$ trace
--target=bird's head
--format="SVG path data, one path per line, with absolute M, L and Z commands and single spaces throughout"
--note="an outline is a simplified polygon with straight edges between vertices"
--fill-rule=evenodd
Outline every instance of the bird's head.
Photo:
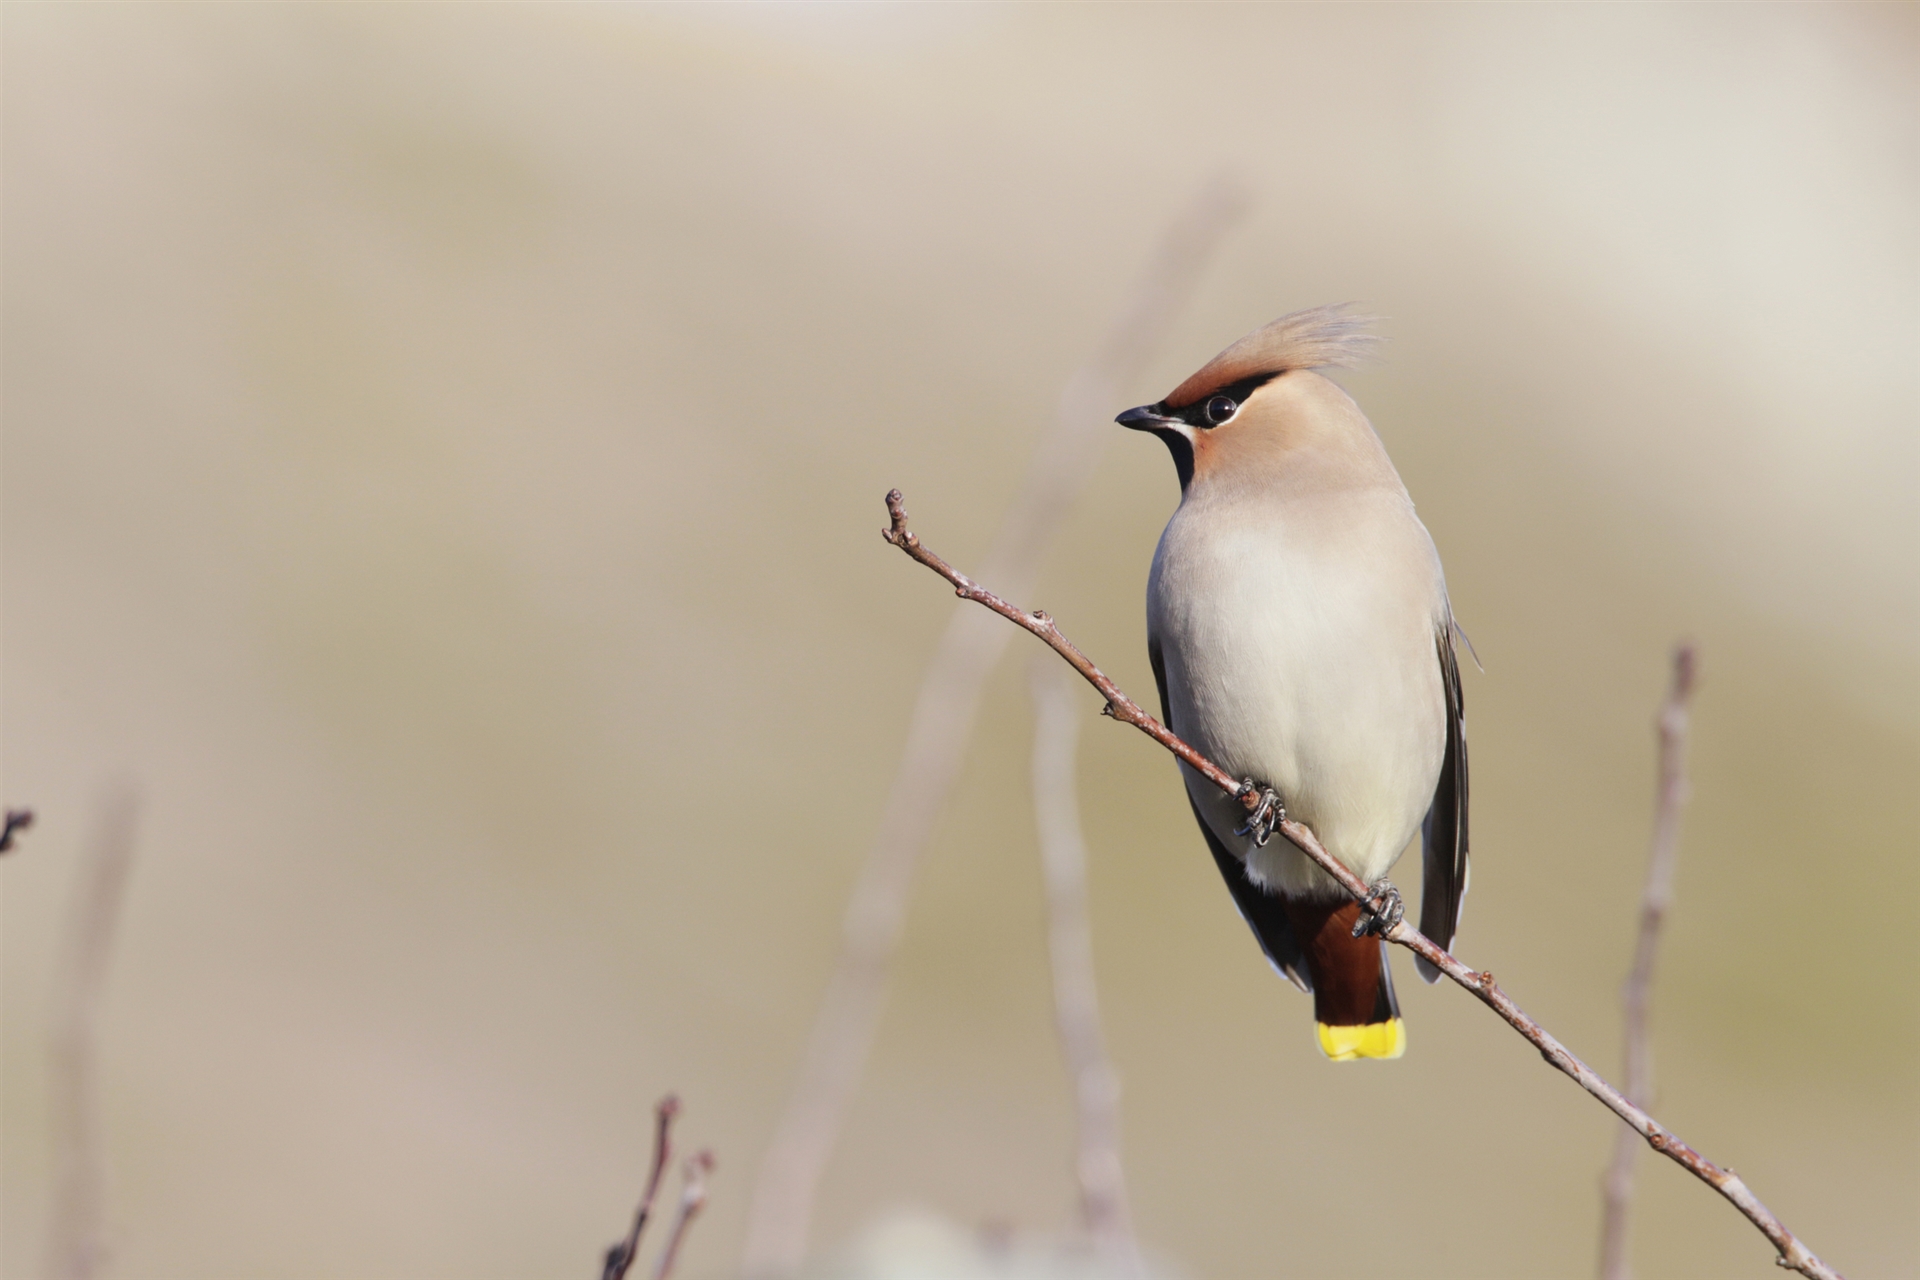
M 1372 350 L 1378 339 L 1368 331 L 1369 318 L 1351 314 L 1343 303 L 1292 313 L 1262 327 L 1229 346 L 1160 401 L 1127 410 L 1115 419 L 1120 425 L 1157 434 L 1171 451 L 1183 492 L 1230 439 L 1282 426 L 1288 398 L 1275 383 L 1290 372 L 1352 366 Z

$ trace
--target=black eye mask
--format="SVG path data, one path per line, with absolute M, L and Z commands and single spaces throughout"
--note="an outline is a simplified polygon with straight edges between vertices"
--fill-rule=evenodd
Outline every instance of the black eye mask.
M 1246 378 L 1219 389 L 1209 396 L 1180 410 L 1163 410 L 1168 416 L 1176 418 L 1197 429 L 1206 430 L 1223 424 L 1232 419 L 1250 394 L 1277 375 L 1271 372 Z

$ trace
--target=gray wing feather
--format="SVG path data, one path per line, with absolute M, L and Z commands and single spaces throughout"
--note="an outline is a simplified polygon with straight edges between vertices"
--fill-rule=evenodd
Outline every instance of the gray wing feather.
M 1446 751 L 1433 803 L 1423 825 L 1423 886 L 1420 920 L 1420 932 L 1449 951 L 1456 935 L 1469 878 L 1468 809 L 1469 782 L 1463 699 L 1457 659 L 1450 622 L 1437 632 L 1437 649 L 1446 704 Z M 1441 971 L 1416 956 L 1416 968 L 1423 980 L 1431 984 L 1439 979 Z
M 1245 871 L 1243 863 L 1226 849 L 1203 818 L 1195 804 L 1194 816 L 1241 916 L 1252 930 L 1264 953 L 1276 971 L 1304 993 L 1313 990 L 1303 951 L 1294 933 L 1280 897 L 1252 883 Z

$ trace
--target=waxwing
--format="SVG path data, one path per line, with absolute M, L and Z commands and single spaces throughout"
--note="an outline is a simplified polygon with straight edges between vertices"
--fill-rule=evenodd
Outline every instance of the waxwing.
M 1454 623 L 1438 554 L 1378 436 L 1351 397 L 1317 370 L 1352 365 L 1374 342 L 1364 322 L 1341 307 L 1321 307 L 1284 316 L 1233 344 L 1157 403 L 1126 411 L 1116 421 L 1160 436 L 1172 453 L 1182 497 L 1155 550 L 1147 592 L 1149 653 L 1167 725 L 1226 770 L 1271 791 L 1274 803 L 1315 831 L 1329 853 L 1398 908 L 1398 895 L 1381 882 L 1418 829 L 1423 833 L 1422 933 L 1450 948 L 1468 881 L 1468 768 Z M 1333 1061 L 1400 1057 L 1406 1044 L 1384 942 L 1371 935 L 1359 904 L 1265 821 L 1249 821 L 1245 808 L 1182 763 L 1187 793 L 1201 831 L 1241 914 L 1277 971 L 1313 997 L 1320 1047 Z M 1415 960 L 1427 982 L 1438 973 Z

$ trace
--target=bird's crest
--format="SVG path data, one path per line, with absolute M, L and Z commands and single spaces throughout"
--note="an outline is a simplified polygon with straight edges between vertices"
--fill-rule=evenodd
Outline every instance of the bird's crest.
M 1371 353 L 1382 340 L 1369 330 L 1376 317 L 1349 312 L 1353 304 L 1341 303 L 1310 308 L 1284 316 L 1239 339 L 1180 384 L 1163 402 L 1170 409 L 1180 409 L 1198 402 L 1220 388 L 1253 376 L 1273 375 L 1295 369 L 1352 368 Z

